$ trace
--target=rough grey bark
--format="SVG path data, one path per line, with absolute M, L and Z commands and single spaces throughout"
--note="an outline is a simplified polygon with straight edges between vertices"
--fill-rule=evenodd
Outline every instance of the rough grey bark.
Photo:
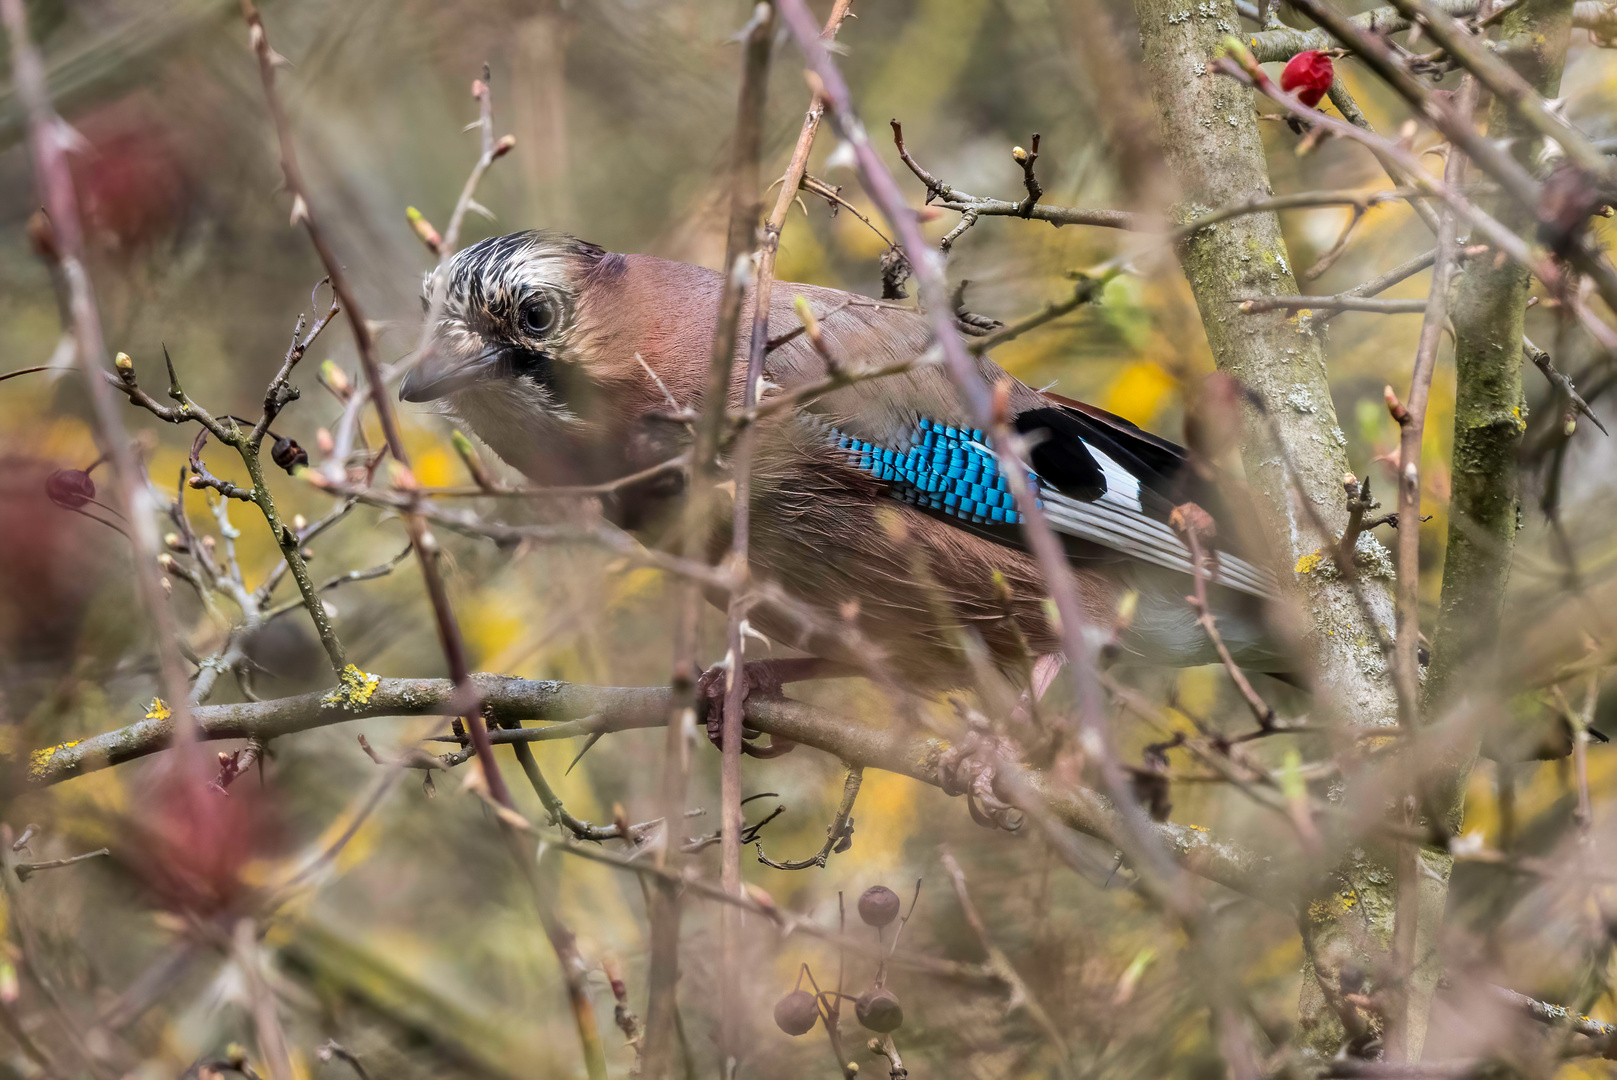
M 1293 571 L 1294 595 L 1308 624 L 1303 636 L 1314 671 L 1318 707 L 1356 725 L 1395 724 L 1397 702 L 1376 637 L 1351 589 L 1322 550 L 1347 524 L 1343 479 L 1349 468 L 1329 389 L 1322 341 L 1283 312 L 1242 314 L 1233 302 L 1236 298 L 1292 294 L 1297 286 L 1277 217 L 1270 212 L 1227 221 L 1196 233 L 1181 249 L 1182 263 L 1198 304 L 1216 365 L 1263 398 L 1271 420 L 1249 412 L 1242 452 L 1246 475 L 1278 560 Z M 1273 194 L 1252 98 L 1247 88 L 1212 73 L 1211 62 L 1226 35 L 1240 33 L 1232 0 L 1191 5 L 1182 0 L 1136 0 L 1143 53 L 1167 161 L 1180 187 L 1179 221 L 1222 205 Z M 1366 925 L 1384 942 L 1390 936 L 1394 902 L 1393 875 L 1365 855 L 1339 868 L 1336 894 L 1314 900 L 1305 916 L 1315 955 L 1341 953 Z M 1335 1052 L 1343 1030 L 1327 1003 L 1310 960 L 1304 976 L 1299 1015 L 1311 1045 L 1323 1053 Z M 1384 629 L 1391 624 L 1392 602 L 1378 568 L 1361 575 L 1367 602 Z M 1307 500 L 1333 536 L 1321 536 L 1301 500 Z M 1383 548 L 1372 562 L 1390 567 Z

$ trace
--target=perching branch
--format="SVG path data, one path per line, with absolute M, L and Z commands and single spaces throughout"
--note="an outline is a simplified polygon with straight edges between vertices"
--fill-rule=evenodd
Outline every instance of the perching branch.
M 443 715 L 455 694 L 447 679 L 386 679 L 364 685 L 265 701 L 203 706 L 194 711 L 199 738 L 269 740 L 303 731 L 366 718 Z M 661 727 L 672 695 L 667 687 L 613 688 L 480 674 L 472 678 L 490 716 L 503 725 L 531 721 L 559 725 L 543 732 L 546 738 Z M 938 787 L 937 760 L 949 744 L 935 737 L 890 725 L 869 727 L 789 699 L 748 698 L 743 712 L 748 725 L 765 733 L 818 749 L 853 765 L 896 772 Z M 36 750 L 30 755 L 29 784 L 46 786 L 156 753 L 174 744 L 174 719 L 147 719 L 73 743 Z M 1271 870 L 1266 858 L 1202 830 L 1165 822 L 1147 826 L 1153 838 L 1193 872 L 1268 902 L 1285 902 L 1270 887 Z M 1105 798 L 1085 788 L 1062 785 L 1040 771 L 1012 765 L 1012 772 L 1068 827 L 1114 842 L 1122 827 L 1119 814 Z M 501 731 L 494 734 L 503 741 L 518 732 Z

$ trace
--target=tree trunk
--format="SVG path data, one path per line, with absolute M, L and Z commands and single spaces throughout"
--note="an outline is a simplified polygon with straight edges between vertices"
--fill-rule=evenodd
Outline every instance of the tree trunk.
M 1242 314 L 1233 300 L 1294 293 L 1298 288 L 1276 215 L 1265 212 L 1222 222 L 1196 233 L 1180 251 L 1217 367 L 1262 397 L 1269 419 L 1249 409 L 1242 453 L 1247 477 L 1279 561 L 1293 570 L 1294 595 L 1308 623 L 1297 636 L 1309 649 L 1317 709 L 1359 726 L 1396 723 L 1396 699 L 1374 628 L 1367 624 L 1358 602 L 1321 547 L 1340 535 L 1347 521 L 1343 478 L 1349 467 L 1327 380 L 1323 342 L 1285 313 Z M 1176 0 L 1136 0 L 1143 52 L 1166 159 L 1182 193 L 1177 218 L 1273 193 L 1250 90 L 1213 73 L 1210 66 L 1223 38 L 1239 30 L 1232 0 L 1187 7 Z M 1299 1009 L 1309 1043 L 1325 1055 L 1336 1052 L 1344 1032 L 1320 985 L 1336 986 L 1340 973 L 1334 963 L 1316 979 L 1314 957 L 1340 956 L 1366 923 L 1381 941 L 1389 940 L 1395 904 L 1391 870 L 1365 855 L 1337 868 L 1338 889 L 1308 904 L 1306 935 L 1312 944 Z M 1366 567 L 1360 578 L 1375 619 L 1390 633 L 1392 606 L 1387 584 Z M 1314 526 L 1301 500 L 1306 499 L 1333 535 L 1324 538 Z M 1288 476 L 1288 455 L 1296 473 Z
M 1530 284 L 1529 271 L 1513 262 L 1495 263 L 1485 258 L 1466 268 L 1454 297 L 1456 391 L 1449 526 L 1440 606 L 1427 685 L 1428 716 L 1451 712 L 1466 694 L 1485 701 L 1494 695 L 1490 673 L 1497 670 L 1493 655 L 1519 518 L 1518 451 L 1526 423 L 1521 383 L 1523 325 Z M 1534 89 L 1549 99 L 1557 95 L 1569 39 L 1573 6 L 1571 0 L 1525 0 L 1503 16 L 1503 39 L 1510 45 L 1503 53 Z M 1529 166 L 1543 143 L 1503 100 L 1494 99 L 1487 117 L 1489 137 L 1512 147 L 1516 158 Z M 1436 790 L 1450 830 L 1459 831 L 1463 815 L 1463 793 L 1476 753 L 1475 740 L 1445 763 Z M 1483 198 L 1483 207 L 1514 231 L 1530 234 L 1535 222 L 1533 210 L 1517 205 L 1505 195 Z

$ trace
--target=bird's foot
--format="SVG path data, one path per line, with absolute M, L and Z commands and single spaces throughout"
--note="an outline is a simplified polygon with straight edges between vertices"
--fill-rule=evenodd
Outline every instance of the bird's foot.
M 1023 813 L 1001 797 L 996 790 L 997 769 L 1019 761 L 1019 750 L 1012 739 L 978 730 L 971 730 L 960 740 L 939 755 L 937 769 L 939 784 L 946 794 L 965 797 L 973 819 L 986 827 L 1015 831 L 1023 825 Z
M 716 748 L 723 750 L 722 737 L 728 692 L 729 666 L 721 663 L 710 667 L 698 678 L 697 689 L 698 701 L 705 704 L 705 725 L 708 738 Z M 782 666 L 792 662 L 767 660 L 744 663 L 739 677 L 743 680 L 741 699 L 743 703 L 750 697 L 781 697 L 785 681 L 794 681 L 795 671 Z M 772 735 L 770 745 L 760 746 L 751 741 L 761 733 L 743 724 L 741 750 L 747 755 L 760 758 L 777 757 L 792 750 L 798 744 Z

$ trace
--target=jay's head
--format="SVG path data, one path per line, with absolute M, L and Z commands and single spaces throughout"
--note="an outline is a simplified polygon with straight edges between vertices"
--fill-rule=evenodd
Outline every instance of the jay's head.
M 606 256 L 603 250 L 570 237 L 540 232 L 524 232 L 484 240 L 457 253 L 450 262 L 444 299 L 429 347 L 417 366 L 406 375 L 400 387 L 400 398 L 414 403 L 446 399 L 455 411 L 488 395 L 517 396 L 544 412 L 564 410 L 566 369 L 580 358 L 573 356 L 582 288 L 591 270 Z M 431 311 L 433 275 L 429 273 L 423 289 L 423 307 Z
M 465 423 L 504 459 L 535 478 L 600 477 L 631 470 L 644 458 L 666 453 L 666 424 L 645 424 L 642 418 L 669 409 L 671 396 L 682 404 L 699 392 L 716 311 L 717 274 L 644 256 L 614 254 L 566 235 L 524 231 L 482 241 L 454 255 L 448 268 L 445 294 L 425 353 L 403 380 L 399 395 L 407 402 L 436 402 Z M 431 312 L 433 279 L 429 275 L 423 300 Z

